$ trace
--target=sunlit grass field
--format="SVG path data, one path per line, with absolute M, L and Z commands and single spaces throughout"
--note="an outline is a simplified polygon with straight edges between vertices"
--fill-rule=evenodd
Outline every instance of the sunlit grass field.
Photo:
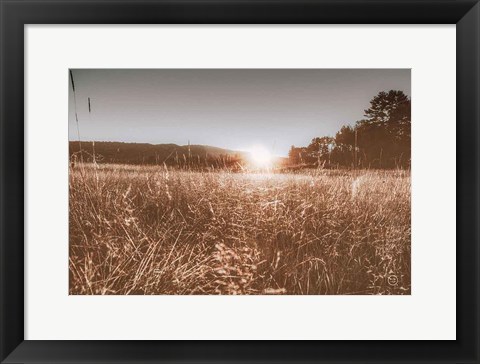
M 267 173 L 195 172 L 174 170 L 159 166 L 93 165 L 78 165 L 70 170 L 69 192 L 70 294 L 290 294 L 330 295 L 411 294 L 411 247 L 410 172 L 401 170 L 389 171 L 312 170 L 289 174 Z

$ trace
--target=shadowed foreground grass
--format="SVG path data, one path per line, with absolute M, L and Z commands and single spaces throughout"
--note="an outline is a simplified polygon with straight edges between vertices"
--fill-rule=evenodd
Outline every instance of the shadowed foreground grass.
M 150 167 L 101 165 L 97 167 L 80 165 L 70 170 L 70 265 L 70 294 L 410 294 L 411 286 L 410 267 L 410 173 L 403 171 L 320 171 L 291 174 L 206 173 L 169 170 L 162 167 Z

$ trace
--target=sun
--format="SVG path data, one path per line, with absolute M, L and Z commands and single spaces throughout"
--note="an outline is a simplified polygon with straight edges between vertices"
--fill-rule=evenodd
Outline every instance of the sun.
M 272 161 L 272 155 L 268 149 L 261 145 L 254 145 L 256 146 L 252 146 L 249 150 L 251 161 L 258 167 L 267 167 L 271 165 Z

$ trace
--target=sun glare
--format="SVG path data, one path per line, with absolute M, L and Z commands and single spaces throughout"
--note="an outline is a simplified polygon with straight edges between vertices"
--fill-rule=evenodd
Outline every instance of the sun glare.
M 251 147 L 249 151 L 250 153 L 250 157 L 253 163 L 258 167 L 267 167 L 271 165 L 272 161 L 272 156 L 269 150 L 263 146 L 259 145 L 254 145 L 256 146 Z

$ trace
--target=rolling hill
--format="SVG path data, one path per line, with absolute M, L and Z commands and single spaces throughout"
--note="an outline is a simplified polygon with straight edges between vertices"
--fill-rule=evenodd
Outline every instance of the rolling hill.
M 94 154 L 97 163 L 140 164 L 164 164 L 173 166 L 196 165 L 217 165 L 220 163 L 228 165 L 240 162 L 245 159 L 247 153 L 209 146 L 203 145 L 192 145 L 160 144 L 137 143 L 85 141 L 81 142 L 82 153 L 80 153 L 80 143 L 77 141 L 69 141 L 69 149 L 70 159 L 75 158 L 78 160 L 83 153 L 83 161 L 92 162 Z

